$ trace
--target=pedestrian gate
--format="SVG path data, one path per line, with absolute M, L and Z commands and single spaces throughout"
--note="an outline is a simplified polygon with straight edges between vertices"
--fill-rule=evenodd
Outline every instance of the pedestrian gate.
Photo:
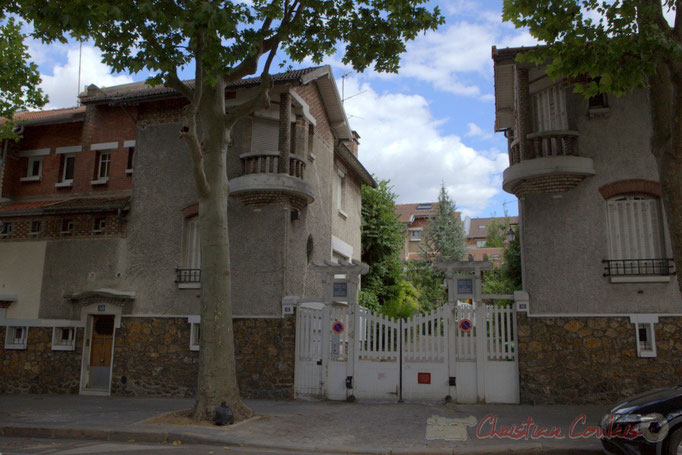
M 295 392 L 297 397 L 314 396 L 340 401 L 351 397 L 370 399 L 441 400 L 449 397 L 461 403 L 519 403 L 518 354 L 516 339 L 516 315 L 513 305 L 451 303 L 407 319 L 396 319 L 377 314 L 352 302 L 347 305 L 323 304 L 311 304 L 298 307 L 296 311 L 296 349 Z

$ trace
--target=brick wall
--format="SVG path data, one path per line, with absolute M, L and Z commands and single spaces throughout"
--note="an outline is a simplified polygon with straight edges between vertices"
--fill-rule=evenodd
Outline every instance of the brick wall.
M 518 319 L 519 364 L 521 402 L 531 404 L 613 404 L 622 399 L 650 389 L 679 384 L 682 376 L 682 317 L 659 317 L 659 323 L 654 324 L 657 354 L 654 358 L 637 357 L 634 325 L 625 317 L 535 318 L 519 312 Z
M 295 88 L 295 90 L 309 106 L 311 115 L 315 118 L 317 125 L 313 127 L 311 124 L 311 126 L 314 130 L 314 134 L 318 136 L 325 144 L 329 146 L 333 145 L 333 136 L 325 108 L 320 95 L 319 90 L 315 84 L 311 82 L 311 84 Z
M 556 193 L 565 192 L 575 187 L 583 180 L 585 176 L 568 174 L 554 175 L 530 178 L 521 182 L 512 189 L 512 193 L 519 197 L 531 194 Z
M 126 224 L 114 214 L 100 213 L 91 213 L 89 214 L 72 214 L 57 216 L 45 216 L 0 218 L 4 223 L 11 223 L 12 227 L 12 232 L 10 238 L 0 238 L 0 242 L 4 242 L 18 240 L 50 240 L 62 238 L 105 237 L 126 235 Z M 105 218 L 105 227 L 102 233 L 93 233 L 95 220 L 100 218 Z M 62 233 L 63 222 L 66 219 L 73 221 L 73 230 L 71 234 Z M 31 225 L 33 221 L 41 221 L 41 229 L 40 234 L 35 235 L 30 234 Z

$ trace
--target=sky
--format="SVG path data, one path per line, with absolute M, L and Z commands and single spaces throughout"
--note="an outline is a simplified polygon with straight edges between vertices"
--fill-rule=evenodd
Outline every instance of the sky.
M 433 3 L 439 5 L 447 22 L 437 30 L 424 33 L 407 45 L 407 50 L 401 57 L 401 68 L 398 74 L 381 74 L 370 70 L 359 74 L 344 66 L 337 54 L 323 62 L 332 66 L 339 90 L 346 98 L 344 104 L 351 126 L 360 136 L 359 158 L 368 170 L 380 179 L 390 179 L 398 203 L 428 202 L 437 200 L 441 184 L 445 185 L 460 211 L 469 216 L 502 216 L 506 209 L 510 215 L 517 215 L 517 199 L 502 190 L 502 172 L 508 165 L 506 140 L 501 133 L 494 133 L 493 68 L 490 49 L 494 44 L 499 48 L 536 44 L 529 33 L 501 20 L 502 0 L 441 0 Z M 115 74 L 102 62 L 100 52 L 89 43 L 83 43 L 81 56 L 78 42 L 48 45 L 29 39 L 29 52 L 42 73 L 42 87 L 51 99 L 45 109 L 75 106 L 78 87 L 79 55 L 81 60 L 80 88 L 88 85 L 111 86 L 145 79 L 149 73 Z M 188 71 L 180 76 L 193 78 Z

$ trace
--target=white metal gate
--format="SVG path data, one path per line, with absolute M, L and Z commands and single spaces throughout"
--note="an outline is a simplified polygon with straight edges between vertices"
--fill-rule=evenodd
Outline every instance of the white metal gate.
M 332 399 L 345 399 L 352 395 L 358 398 L 371 399 L 442 400 L 448 396 L 462 403 L 490 402 L 495 403 L 519 403 L 516 337 L 516 316 L 513 305 L 481 304 L 475 307 L 467 304 L 447 304 L 425 314 L 415 315 L 409 319 L 395 319 L 372 312 L 360 306 L 325 306 L 320 309 L 301 308 L 297 309 L 295 391 L 297 396 L 317 396 Z

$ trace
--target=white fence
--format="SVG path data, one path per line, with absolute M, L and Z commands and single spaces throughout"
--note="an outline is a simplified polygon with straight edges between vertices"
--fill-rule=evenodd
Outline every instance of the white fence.
M 519 399 L 516 339 L 516 316 L 513 305 L 481 304 L 477 306 L 448 304 L 406 320 L 396 319 L 372 312 L 360 306 L 324 306 L 320 309 L 297 308 L 296 368 L 295 389 L 297 396 L 320 396 L 332 399 L 345 399 L 351 396 L 368 399 L 440 400 L 449 397 L 463 403 L 487 402 L 517 403 Z

